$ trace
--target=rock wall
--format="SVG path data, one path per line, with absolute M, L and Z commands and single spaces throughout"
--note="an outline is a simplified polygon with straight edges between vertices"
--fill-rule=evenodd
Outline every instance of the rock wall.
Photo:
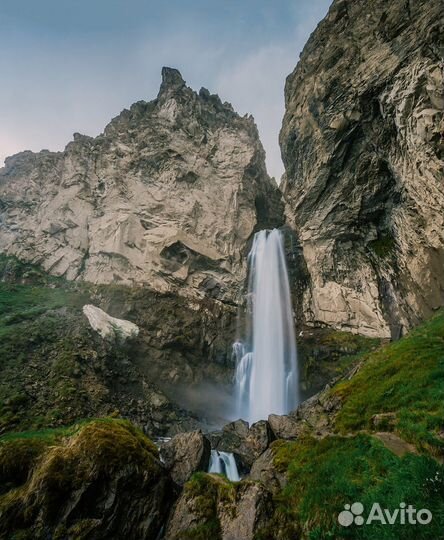
M 265 167 L 265 155 L 252 117 L 239 117 L 230 106 L 204 89 L 197 93 L 188 88 L 177 69 L 163 68 L 159 96 L 153 101 L 136 103 L 112 120 L 101 135 L 95 138 L 76 134 L 63 152 L 23 152 L 7 159 L 4 168 L 0 170 L 0 252 L 43 266 L 48 272 L 72 280 L 80 279 L 96 283 L 148 284 L 157 291 L 177 291 L 186 296 L 201 298 L 207 296 L 232 302 L 244 277 L 245 255 L 249 241 L 256 229 L 283 224 L 283 207 L 277 186 L 268 176 Z
M 283 183 L 289 224 L 294 227 L 301 243 L 309 277 L 303 296 L 303 316 L 308 324 L 323 325 L 371 336 L 396 337 L 444 303 L 444 221 L 443 126 L 444 91 L 442 68 L 443 17 L 442 2 L 435 0 L 388 2 L 384 0 L 335 0 L 327 15 L 310 38 L 293 73 L 287 79 L 285 91 L 286 109 L 280 140 L 286 171 Z

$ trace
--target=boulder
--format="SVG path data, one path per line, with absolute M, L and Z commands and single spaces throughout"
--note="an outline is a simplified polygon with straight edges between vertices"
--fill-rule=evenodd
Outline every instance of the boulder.
M 173 510 L 166 528 L 165 540 L 178 540 L 184 538 L 219 538 L 223 540 L 252 540 L 256 538 L 272 514 L 273 509 L 271 493 L 267 490 L 263 484 L 247 481 L 243 481 L 235 485 L 220 477 L 205 474 L 200 477 L 194 479 L 186 485 Z M 206 537 L 199 536 L 199 531 L 206 531 Z
M 139 327 L 135 324 L 129 321 L 112 317 L 101 309 L 89 304 L 83 307 L 83 312 L 87 318 L 92 328 L 104 339 L 110 341 L 122 343 L 129 339 L 137 337 L 139 333 Z
M 249 427 L 248 423 L 242 420 L 238 420 L 224 426 L 223 431 L 212 438 L 213 445 L 216 450 L 231 452 L 235 455 L 236 460 L 241 471 L 245 471 L 249 470 L 254 460 L 266 450 L 275 437 L 267 421 L 260 421 Z
M 280 472 L 274 465 L 274 456 L 273 449 L 269 447 L 253 464 L 249 475 L 249 479 L 255 481 L 259 481 L 266 485 L 268 489 L 274 493 L 279 491 L 286 483 L 285 475 Z
M 211 452 L 211 445 L 208 439 L 203 435 L 201 431 L 192 431 L 194 432 L 182 433 L 175 436 L 161 447 L 161 457 L 165 467 L 169 471 L 173 481 L 177 484 L 182 485 L 189 480 L 193 473 L 200 471 L 207 471 L 209 464 Z
M 140 538 L 154 540 L 158 537 L 173 501 L 173 485 L 158 458 L 158 453 L 154 444 L 128 422 L 119 420 L 97 420 L 86 425 L 69 437 L 48 441 L 42 438 L 14 439 L 0 444 L 0 483 L 3 493 L 0 511 L 0 538 L 93 538 L 99 540 L 107 540 L 111 538 Z
M 303 427 L 300 421 L 295 416 L 287 415 L 273 415 L 268 416 L 268 421 L 270 428 L 277 439 L 294 439 L 301 435 L 303 431 Z

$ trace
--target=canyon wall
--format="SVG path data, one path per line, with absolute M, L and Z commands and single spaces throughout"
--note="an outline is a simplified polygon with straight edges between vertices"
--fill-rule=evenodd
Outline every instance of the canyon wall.
M 307 42 L 297 66 L 287 79 L 285 90 L 286 111 L 280 136 L 281 149 L 286 171 L 282 186 L 287 202 L 287 221 L 297 232 L 308 271 L 307 285 L 303 294 L 303 319 L 310 325 L 324 325 L 370 336 L 397 337 L 444 303 L 444 233 L 443 116 L 444 98 L 442 51 L 444 28 L 442 2 L 435 0 L 388 2 L 384 0 L 335 0 L 328 13 Z

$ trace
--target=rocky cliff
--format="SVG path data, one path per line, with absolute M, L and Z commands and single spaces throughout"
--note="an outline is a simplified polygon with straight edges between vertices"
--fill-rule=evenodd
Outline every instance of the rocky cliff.
M 263 149 L 252 117 L 239 117 L 230 106 L 204 89 L 197 93 L 188 88 L 177 69 L 163 68 L 159 96 L 153 101 L 136 103 L 112 120 L 101 135 L 95 138 L 76 134 L 63 152 L 23 152 L 7 159 L 4 168 L 0 170 L 0 252 L 43 266 L 50 273 L 72 280 L 84 280 L 96 283 L 148 284 L 158 291 L 180 291 L 183 295 L 200 298 L 207 296 L 233 301 L 239 284 L 244 278 L 244 256 L 248 242 L 256 229 L 283 223 L 279 189 L 266 173 Z
M 287 79 L 285 91 L 286 109 L 280 140 L 286 171 L 283 188 L 288 204 L 288 219 L 298 233 L 309 275 L 303 303 L 305 321 L 373 336 L 396 337 L 444 303 L 444 225 L 443 122 L 444 94 L 441 47 L 444 33 L 442 2 L 435 0 L 388 2 L 384 0 L 335 0 L 327 15 L 310 38 L 293 73 Z

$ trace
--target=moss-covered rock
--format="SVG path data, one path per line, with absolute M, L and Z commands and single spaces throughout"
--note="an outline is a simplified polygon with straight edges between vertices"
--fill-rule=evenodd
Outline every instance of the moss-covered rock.
M 0 433 L 68 425 L 81 419 L 115 414 L 129 418 L 152 435 L 165 435 L 200 427 L 195 414 L 187 412 L 177 401 L 178 391 L 168 397 L 159 384 L 168 380 L 168 373 L 173 372 L 182 380 L 187 380 L 183 373 L 197 372 L 200 359 L 205 359 L 204 365 L 208 365 L 208 349 L 203 350 L 202 332 L 217 332 L 215 327 L 209 330 L 210 321 L 200 328 L 196 321 L 204 315 L 186 306 L 184 301 L 172 295 L 161 295 L 150 290 L 119 286 L 95 286 L 84 283 L 74 283 L 46 275 L 41 269 L 0 255 Z M 81 308 L 88 303 L 102 306 L 114 316 L 124 316 L 140 325 L 142 334 L 129 344 L 107 343 L 90 328 Z M 188 348 L 179 349 L 170 344 L 186 330 L 191 341 Z M 189 322 L 178 329 L 177 318 Z M 228 370 L 220 365 L 215 371 L 216 375 Z
M 127 421 L 108 419 L 100 419 L 74 427 L 68 437 L 56 432 L 52 440 L 48 434 L 12 438 L 0 444 L 0 468 L 2 479 L 8 481 L 9 488 L 0 497 L 0 538 L 13 538 L 27 535 L 31 538 L 71 539 L 92 538 L 98 539 L 121 538 L 156 538 L 166 517 L 172 498 L 171 483 L 159 461 L 157 447 L 137 429 Z M 20 466 L 14 464 L 11 453 L 15 451 L 20 452 Z
M 231 482 L 221 475 L 197 473 L 185 485 L 184 489 L 176 504 L 169 520 L 166 532 L 166 540 L 233 540 L 253 540 L 258 531 L 264 526 L 272 513 L 271 496 L 267 489 L 260 483 L 249 481 L 243 481 L 236 483 Z

